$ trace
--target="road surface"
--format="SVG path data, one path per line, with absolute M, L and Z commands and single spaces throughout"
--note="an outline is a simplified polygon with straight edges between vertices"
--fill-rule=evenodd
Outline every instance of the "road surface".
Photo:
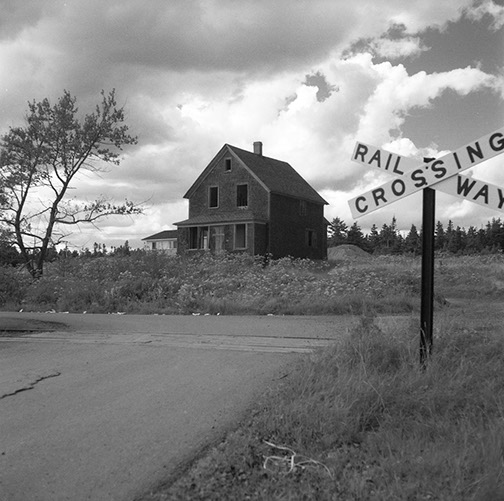
M 347 330 L 354 320 L 341 317 L 295 317 L 151 316 L 13 313 L 2 312 L 0 316 L 0 331 L 16 328 L 31 329 L 28 334 L 0 332 L 0 495 L 1 501 L 130 500 L 145 493 L 172 473 L 177 466 L 191 458 L 206 445 L 218 439 L 241 419 L 257 398 L 287 375 L 296 358 L 334 340 Z

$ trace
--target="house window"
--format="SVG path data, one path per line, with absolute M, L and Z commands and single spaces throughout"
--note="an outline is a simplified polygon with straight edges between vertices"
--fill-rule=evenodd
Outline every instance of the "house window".
M 198 228 L 196 227 L 190 227 L 189 230 L 189 249 L 197 249 L 198 247 Z
M 317 247 L 317 233 L 313 230 L 306 230 L 306 245 L 309 247 L 313 247 L 311 248 Z
M 209 232 L 208 227 L 201 227 L 199 232 L 199 248 L 202 249 L 207 250 L 209 247 Z
M 209 249 L 209 234 L 208 227 L 189 227 L 189 249 Z
M 152 250 L 156 250 L 156 242 L 152 242 Z
M 239 224 L 235 225 L 235 246 L 234 244 L 235 249 L 245 249 L 246 247 L 246 224 Z
M 219 204 L 219 198 L 218 187 L 214 186 L 209 188 L 209 207 L 212 208 L 217 208 Z
M 306 216 L 307 212 L 307 206 L 306 201 L 302 200 L 300 200 L 299 203 L 299 215 L 302 216 Z
M 230 158 L 226 158 L 225 161 L 225 171 L 231 171 L 232 163 L 232 159 Z
M 237 207 L 247 207 L 248 205 L 248 185 L 246 184 L 239 184 L 241 185 L 237 185 Z

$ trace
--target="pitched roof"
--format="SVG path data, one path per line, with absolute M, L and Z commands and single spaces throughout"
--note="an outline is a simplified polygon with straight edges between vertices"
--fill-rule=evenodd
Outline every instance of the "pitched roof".
M 204 214 L 178 222 L 174 223 L 177 226 L 208 225 L 215 224 L 221 224 L 233 222 L 267 222 L 262 219 L 256 217 L 252 211 L 248 210 L 238 210 L 236 211 L 231 211 L 208 214 Z
M 271 192 L 303 199 L 324 204 L 328 204 L 289 163 L 260 155 L 229 145 L 229 148 L 269 190 Z
M 142 241 L 149 240 L 161 240 L 177 238 L 178 231 L 176 230 L 165 230 L 148 237 L 143 238 Z
M 244 150 L 231 145 L 225 144 L 184 196 L 189 199 L 194 189 L 196 189 L 212 169 L 214 161 L 221 156 L 221 153 L 226 149 L 235 156 L 252 175 L 270 192 L 302 199 L 322 204 L 328 204 L 289 163 Z

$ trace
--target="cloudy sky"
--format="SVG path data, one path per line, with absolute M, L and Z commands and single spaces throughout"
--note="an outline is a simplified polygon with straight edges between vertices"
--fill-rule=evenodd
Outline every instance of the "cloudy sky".
M 391 179 L 386 173 L 351 162 L 350 157 L 357 140 L 420 159 L 453 150 L 504 125 L 504 4 L 502 0 L 421 0 L 414 2 L 397 0 L 183 0 L 0 0 L 0 134 L 21 123 L 29 101 L 47 97 L 54 102 L 65 89 L 77 96 L 81 112 L 92 111 L 101 91 L 115 88 L 119 103 L 125 107 L 130 131 L 138 136 L 138 145 L 126 151 L 122 163 L 99 178 L 80 177 L 72 194 L 79 200 L 90 200 L 102 194 L 114 200 L 146 201 L 145 215 L 128 218 L 110 218 L 95 228 L 76 230 L 69 241 L 77 247 L 93 245 L 94 241 L 118 246 L 128 240 L 133 247 L 141 246 L 141 238 L 173 226 L 187 217 L 187 202 L 181 197 L 225 142 L 249 150 L 255 140 L 262 140 L 264 155 L 287 161 L 329 202 L 325 215 L 330 220 L 337 216 L 352 224 L 348 200 Z M 504 216 L 466 201 L 438 193 L 436 218 L 463 226 L 480 226 L 491 218 Z M 374 223 L 380 226 L 396 216 L 399 228 L 407 230 L 421 221 L 421 194 L 417 194 L 357 220 L 365 231 Z M 473 168 L 474 178 L 504 186 L 504 155 Z

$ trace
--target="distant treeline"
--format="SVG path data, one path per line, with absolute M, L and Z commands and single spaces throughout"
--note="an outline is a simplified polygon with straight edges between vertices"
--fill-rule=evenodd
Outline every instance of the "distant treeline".
M 133 252 L 144 252 L 142 251 L 136 251 L 130 248 L 128 240 L 118 247 L 112 246 L 108 249 L 105 244 L 94 243 L 92 249 L 86 247 L 79 250 L 72 250 L 67 247 L 60 249 L 50 248 L 48 255 L 47 262 L 52 262 L 64 258 L 92 258 L 108 256 L 128 256 Z M 0 239 L 0 265 L 8 265 L 15 266 L 19 264 L 23 264 L 23 260 L 21 255 L 18 251 L 15 246 Z
M 403 236 L 397 228 L 397 223 L 394 217 L 390 224 L 384 224 L 380 229 L 374 224 L 366 235 L 355 221 L 349 228 L 343 220 L 337 217 L 328 225 L 328 247 L 344 244 L 353 244 L 368 252 L 378 254 L 410 254 L 417 255 L 421 254 L 422 240 L 422 232 L 413 224 L 407 235 Z M 439 220 L 435 229 L 435 250 L 451 254 L 501 253 L 504 249 L 504 222 L 494 218 L 483 227 L 478 229 L 472 226 L 467 229 L 456 225 L 450 220 L 445 228 Z M 64 258 L 95 258 L 107 256 L 127 256 L 133 253 L 142 253 L 147 251 L 131 249 L 126 240 L 122 246 L 107 248 L 105 244 L 94 243 L 92 249 L 88 248 L 77 250 L 72 250 L 68 248 L 58 249 L 52 248 L 48 254 L 48 262 Z M 5 265 L 15 266 L 24 262 L 16 247 L 0 239 L 0 266 Z
M 328 243 L 329 247 L 344 244 L 353 244 L 371 253 L 382 254 L 421 254 L 422 238 L 422 232 L 413 224 L 407 235 L 403 236 L 398 230 L 395 217 L 390 224 L 384 224 L 380 229 L 374 224 L 368 234 L 364 234 L 359 225 L 355 222 L 349 227 L 341 218 L 334 218 L 328 228 Z M 435 229 L 435 250 L 446 253 L 455 254 L 499 253 L 504 250 L 504 223 L 499 219 L 494 218 L 483 227 L 478 229 L 470 225 L 468 229 L 459 226 L 455 226 L 450 219 L 446 227 L 438 220 Z

